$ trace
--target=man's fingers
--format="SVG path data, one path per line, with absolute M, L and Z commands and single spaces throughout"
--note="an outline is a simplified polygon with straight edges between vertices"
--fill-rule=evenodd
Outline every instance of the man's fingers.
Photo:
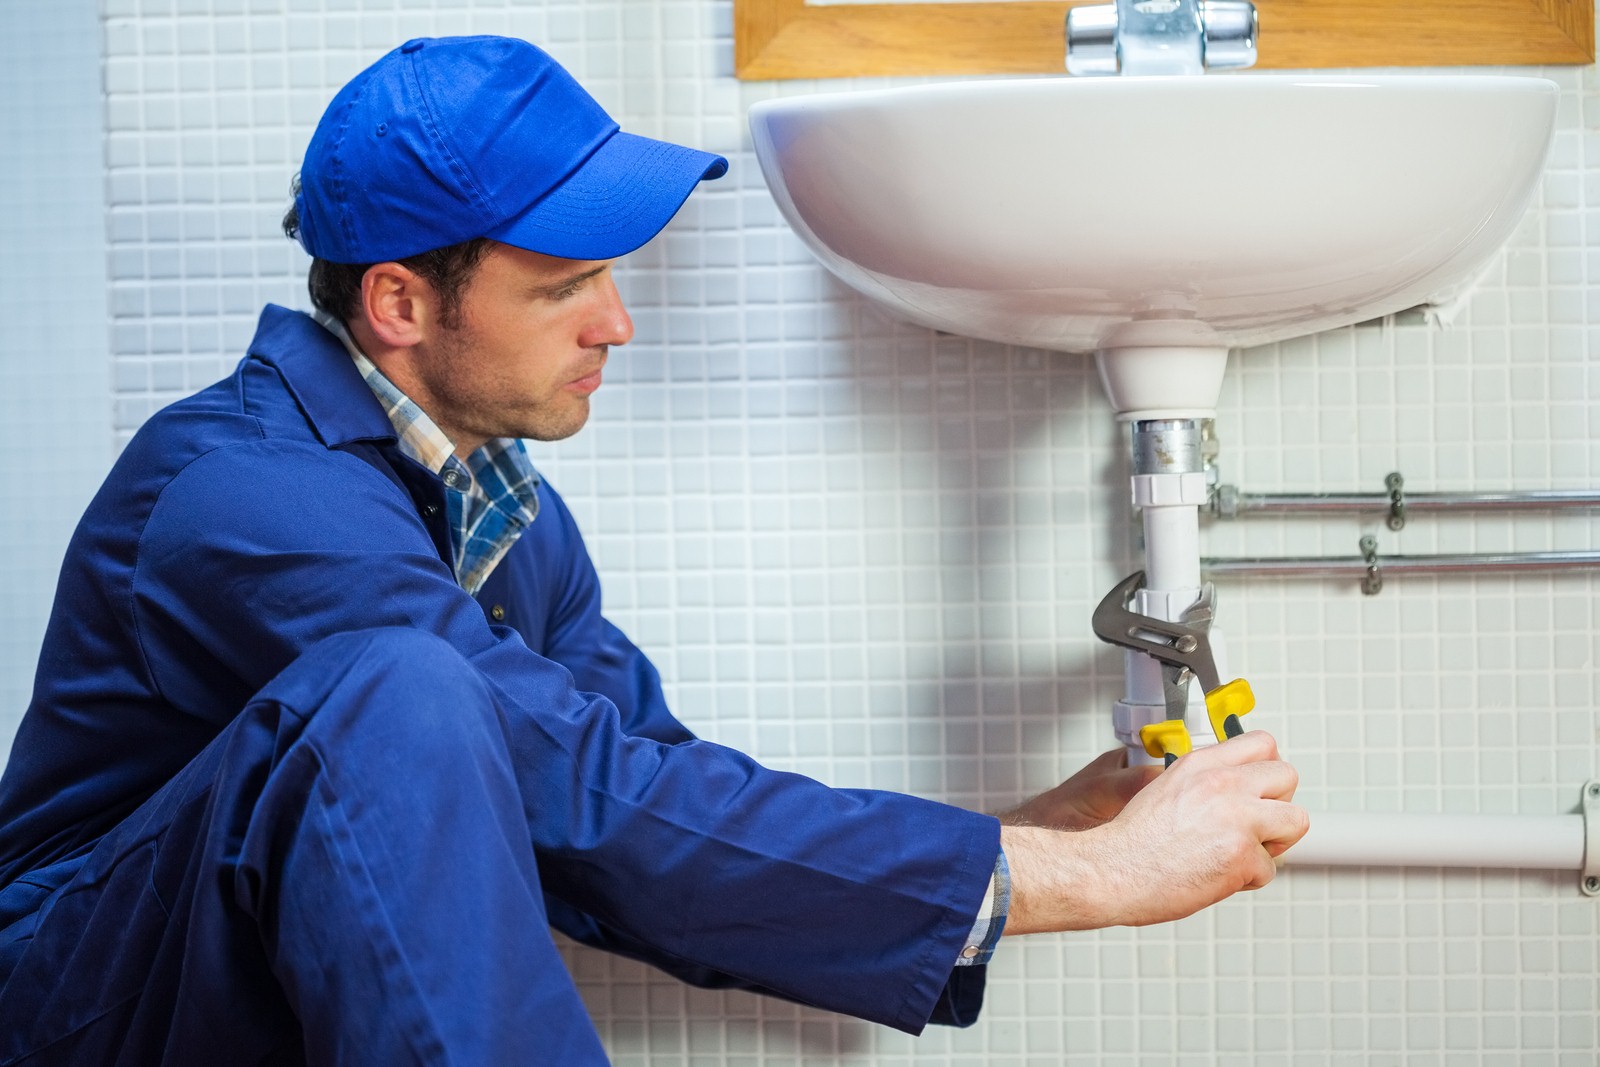
M 1254 853 L 1254 866 L 1246 889 L 1259 889 L 1272 881 L 1278 869 L 1277 858 L 1299 841 L 1309 829 L 1309 817 L 1304 810 L 1292 804 L 1275 801 L 1262 801 L 1264 815 L 1256 822 L 1255 831 L 1259 844 Z
M 1268 806 L 1257 824 L 1258 839 L 1271 857 L 1278 857 L 1304 837 L 1310 827 L 1309 814 L 1302 808 L 1291 803 L 1276 801 L 1263 801 Z
M 1246 825 L 1271 858 L 1279 855 L 1301 839 L 1309 829 L 1309 817 L 1305 810 L 1291 802 L 1298 780 L 1298 774 L 1292 766 L 1279 760 L 1241 766 L 1234 773 L 1241 781 L 1245 796 L 1256 798 L 1249 801 Z
M 1241 787 L 1264 799 L 1278 801 L 1291 800 L 1298 786 L 1298 772 L 1291 764 L 1280 760 L 1271 760 L 1241 765 L 1231 772 L 1242 782 Z
M 1279 758 L 1275 739 L 1265 731 L 1253 730 L 1214 745 L 1195 750 L 1189 758 L 1205 757 L 1200 762 L 1216 765 L 1236 765 Z
M 1127 763 L 1127 749 L 1123 745 L 1102 753 L 1085 766 L 1084 770 L 1099 773 L 1111 772 L 1126 767 Z
M 1217 745 L 1198 749 L 1182 757 L 1171 771 L 1183 774 L 1189 779 L 1215 776 L 1215 781 L 1234 789 L 1267 799 L 1288 801 L 1298 788 L 1298 773 L 1291 764 L 1277 758 L 1275 744 L 1269 736 L 1252 733 L 1239 736 Z M 1248 738 L 1253 742 L 1249 745 L 1243 744 Z
M 1262 888 L 1273 880 L 1277 872 L 1277 866 L 1268 850 L 1262 849 L 1257 852 L 1255 866 L 1250 878 L 1243 888 L 1248 891 Z
M 1144 765 L 1139 767 L 1127 768 L 1124 774 L 1128 781 L 1135 784 L 1130 791 L 1130 795 L 1141 790 L 1159 777 L 1165 768 L 1160 765 Z

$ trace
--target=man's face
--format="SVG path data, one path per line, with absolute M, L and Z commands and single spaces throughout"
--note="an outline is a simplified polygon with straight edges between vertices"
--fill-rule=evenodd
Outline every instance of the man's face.
M 413 398 L 465 454 L 494 436 L 556 441 L 576 433 L 589 417 L 589 398 L 599 387 L 609 345 L 627 343 L 634 329 L 614 284 L 609 261 L 578 261 L 561 259 L 500 244 L 491 245 L 464 290 L 455 327 L 435 326 L 427 340 L 411 354 L 419 388 Z

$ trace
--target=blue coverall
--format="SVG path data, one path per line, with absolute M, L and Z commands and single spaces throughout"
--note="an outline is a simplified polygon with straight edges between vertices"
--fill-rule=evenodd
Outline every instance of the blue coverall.
M 590 1064 L 606 1059 L 548 932 L 551 925 L 582 941 L 640 958 L 696 984 L 754 989 L 916 1032 L 930 1021 L 970 1023 L 981 1005 L 984 967 L 953 968 L 994 869 L 999 825 L 993 818 L 897 793 L 830 789 L 692 736 L 666 709 L 654 667 L 600 612 L 599 584 L 568 510 L 543 486 L 539 514 L 474 601 L 453 580 L 443 484 L 398 451 L 393 428 L 338 341 L 304 314 L 268 306 L 247 356 L 229 378 L 155 415 L 131 441 L 83 518 L 67 553 L 30 703 L 0 786 L 0 1064 Z

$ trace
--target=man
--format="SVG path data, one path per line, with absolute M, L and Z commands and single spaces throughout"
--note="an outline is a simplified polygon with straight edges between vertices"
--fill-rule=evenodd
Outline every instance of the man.
M 81 522 L 66 559 L 30 705 L 0 791 L 0 1064 L 604 1063 L 604 1054 L 550 937 L 549 926 L 705 985 L 739 985 L 918 1032 L 929 1021 L 970 1023 L 981 1003 L 984 964 L 1004 934 L 1171 920 L 1273 877 L 1273 858 L 1305 832 L 1291 770 L 1259 732 L 1186 757 L 1160 776 L 1107 757 L 1002 820 L 891 792 L 834 790 L 693 737 L 669 712 L 648 659 L 601 616 L 598 582 L 568 510 L 531 467 L 519 439 L 559 440 L 582 427 L 611 348 L 632 336 L 610 264 L 657 233 L 699 181 L 722 174 L 722 158 L 625 134 L 546 54 L 519 40 L 414 40 L 379 60 L 335 97 L 309 145 L 288 226 L 314 258 L 310 281 L 317 319 L 271 306 L 233 376 L 157 415 L 135 436 Z

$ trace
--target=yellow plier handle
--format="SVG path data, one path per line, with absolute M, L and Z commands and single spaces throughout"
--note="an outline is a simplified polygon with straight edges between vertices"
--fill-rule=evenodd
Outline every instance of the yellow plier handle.
M 1243 732 L 1241 718 L 1253 710 L 1255 703 L 1253 692 L 1247 681 L 1241 678 L 1226 683 L 1206 693 L 1205 698 L 1208 716 L 1215 736 L 1219 741 L 1234 737 Z
M 1139 735 L 1147 754 L 1153 757 L 1164 757 L 1165 765 L 1170 766 L 1181 756 L 1191 751 L 1192 744 L 1190 735 L 1183 719 L 1170 719 L 1147 724 L 1140 728 Z
M 1243 733 L 1241 718 L 1253 710 L 1255 702 L 1252 690 L 1244 679 L 1235 679 L 1206 693 L 1205 698 L 1208 716 L 1215 736 L 1221 741 Z M 1191 738 L 1183 719 L 1170 719 L 1141 726 L 1140 739 L 1148 755 L 1164 758 L 1165 765 L 1169 766 L 1193 747 Z

